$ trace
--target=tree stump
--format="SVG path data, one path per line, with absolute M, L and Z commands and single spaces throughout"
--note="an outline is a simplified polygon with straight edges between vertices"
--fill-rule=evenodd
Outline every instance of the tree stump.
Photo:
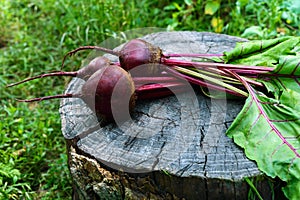
M 244 178 L 250 178 L 264 199 L 271 199 L 272 195 L 283 197 L 278 182 L 268 179 L 258 170 L 256 163 L 246 158 L 242 149 L 235 145 L 231 139 L 224 133 L 244 105 L 244 100 L 212 99 L 203 95 L 199 89 L 195 88 L 193 93 L 184 93 L 159 99 L 138 101 L 131 121 L 121 127 L 113 123 L 100 127 L 96 117 L 81 99 L 62 99 L 60 110 L 62 125 L 62 132 L 67 142 L 69 161 L 69 167 L 73 181 L 73 199 L 248 199 L 251 194 L 256 197 Z M 141 38 L 161 48 L 163 52 L 174 53 L 220 53 L 231 50 L 237 42 L 246 40 L 238 37 L 202 32 L 163 32 L 147 35 Z M 66 93 L 75 93 L 79 91 L 84 81 L 74 78 L 66 89 Z M 109 58 L 117 60 L 116 57 Z

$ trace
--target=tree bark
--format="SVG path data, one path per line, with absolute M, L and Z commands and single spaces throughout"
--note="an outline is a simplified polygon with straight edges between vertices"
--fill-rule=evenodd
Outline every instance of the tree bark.
M 96 117 L 81 99 L 62 99 L 60 109 L 62 124 L 62 132 L 67 141 L 69 160 L 69 166 L 74 184 L 74 194 L 73 199 L 248 199 L 250 195 L 256 196 L 244 178 L 249 178 L 254 184 L 264 199 L 271 199 L 274 191 L 275 197 L 283 198 L 280 188 L 280 182 L 266 178 L 258 169 L 255 162 L 247 159 L 242 149 L 235 145 L 231 139 L 226 136 L 225 132 L 241 109 L 245 100 L 213 99 L 206 97 L 197 86 L 189 92 L 178 94 L 165 98 L 146 100 L 138 100 L 132 119 L 121 126 L 113 123 L 100 127 Z M 237 42 L 242 42 L 247 40 L 237 37 L 203 32 L 186 32 L 163 32 L 147 35 L 142 38 L 168 53 L 220 53 L 231 50 Z M 75 93 L 79 91 L 84 81 L 74 78 L 68 86 L 65 93 Z M 115 61 L 116 57 L 108 56 Z

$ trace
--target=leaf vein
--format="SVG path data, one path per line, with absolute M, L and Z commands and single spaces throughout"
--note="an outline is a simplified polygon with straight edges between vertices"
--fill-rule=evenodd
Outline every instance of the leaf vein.
M 259 119 L 262 114 L 261 112 L 260 112 L 253 123 L 252 123 L 250 128 L 248 132 L 250 133 L 254 126 L 258 123 Z
M 300 88 L 300 83 L 297 77 L 294 78 L 294 79 Z
M 286 64 L 287 60 L 287 58 L 285 58 L 283 62 L 280 66 L 278 66 L 274 72 L 274 73 L 278 74 L 276 73 L 280 73 L 280 72 L 285 64 Z
M 293 70 L 291 74 L 294 75 L 294 74 L 299 66 L 300 64 L 300 62 L 298 62 L 298 63 L 294 69 Z
M 300 135 L 296 136 L 289 136 L 285 137 L 286 139 L 291 140 L 298 140 L 300 137 Z
M 300 120 L 300 118 L 296 118 L 294 119 L 286 119 L 282 120 L 270 119 L 270 122 L 280 122 L 278 123 L 283 122 L 294 122 Z
M 277 146 L 274 150 L 271 155 L 272 158 L 276 152 L 285 144 L 284 140 L 282 143 Z
M 273 129 L 277 136 L 282 140 L 284 144 L 288 146 L 297 157 L 300 158 L 300 154 L 298 153 L 293 145 L 287 141 L 277 128 L 270 120 L 266 112 L 263 107 L 259 102 L 258 98 L 256 97 L 256 93 L 257 93 L 246 81 L 245 79 L 239 76 L 234 72 L 230 71 L 227 71 L 230 73 L 240 80 L 244 85 L 247 89 L 249 93 L 249 97 L 250 95 L 253 102 L 254 102 L 259 111 L 259 113 L 261 113 L 264 118 L 269 126 Z
M 286 91 L 287 88 L 286 87 L 279 78 L 280 77 L 276 77 L 277 80 Z
M 248 88 L 253 100 L 260 111 L 260 112 L 264 117 L 268 124 L 274 131 L 283 142 L 285 144 L 294 152 L 296 156 L 300 158 L 300 155 L 292 145 L 292 144 L 289 143 L 280 132 L 273 123 L 272 123 L 264 110 L 264 109 L 259 103 L 257 100 L 258 99 L 254 97 L 255 93 L 255 92 L 251 86 L 247 85 Z
M 260 140 L 255 143 L 258 145 L 262 144 L 260 143 L 264 141 L 268 138 L 268 137 L 273 131 L 271 128 L 270 131 L 267 132 Z
M 288 168 L 288 172 L 290 172 L 290 169 L 292 166 L 297 157 L 295 156 L 291 161 Z

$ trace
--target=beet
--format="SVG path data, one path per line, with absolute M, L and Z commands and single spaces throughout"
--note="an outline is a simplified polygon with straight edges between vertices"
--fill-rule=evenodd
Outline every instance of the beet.
M 139 39 L 132 39 L 132 40 L 125 44 L 121 50 L 119 54 L 119 58 L 121 67 L 128 71 L 133 68 L 144 64 L 159 64 L 161 61 L 162 54 L 162 50 L 158 47 L 154 46 L 151 44 L 143 40 Z M 153 69 L 158 66 L 154 65 L 149 65 L 151 69 L 149 70 L 153 72 L 157 70 Z
M 90 61 L 88 65 L 84 67 L 77 71 L 77 73 L 76 77 L 80 78 L 84 80 L 88 80 L 95 72 L 102 68 L 106 67 L 110 65 L 110 60 L 108 58 L 101 56 L 99 56 Z
M 136 97 L 134 93 L 135 91 L 134 83 L 129 73 L 128 73 L 123 69 L 117 66 L 112 65 L 112 66 L 101 69 L 94 73 L 82 87 L 82 98 L 85 102 L 96 114 L 98 118 L 103 118 L 108 121 L 117 121 L 115 120 L 124 121 L 129 117 L 129 113 L 134 110 L 135 102 Z
M 153 45 L 143 40 L 139 39 L 132 39 L 122 47 L 120 51 L 113 50 L 102 47 L 96 46 L 82 46 L 67 53 L 64 57 L 62 67 L 64 64 L 64 62 L 67 56 L 71 56 L 78 52 L 83 50 L 92 49 L 108 53 L 113 55 L 118 56 L 120 62 L 120 66 L 127 71 L 131 69 L 141 65 L 148 64 L 147 69 L 148 74 L 154 74 L 158 71 L 159 65 L 155 65 L 161 63 L 161 59 L 163 56 L 162 51 L 160 48 Z
M 49 73 L 43 74 L 28 78 L 18 82 L 7 85 L 7 87 L 10 87 L 18 85 L 35 79 L 47 77 L 52 76 L 66 76 L 77 77 L 82 79 L 86 81 L 87 80 L 89 79 L 91 75 L 92 75 L 98 70 L 105 67 L 110 66 L 110 61 L 109 59 L 105 57 L 99 56 L 90 61 L 88 65 L 84 67 L 77 71 L 73 72 L 68 72 L 60 71 Z
M 75 72 L 63 72 L 63 71 L 44 74 L 34 77 L 26 79 L 20 82 L 8 85 L 13 86 L 34 79 L 50 76 L 71 76 L 80 78 L 86 81 L 82 87 L 80 93 L 76 94 L 64 94 L 38 98 L 27 100 L 21 100 L 19 101 L 28 102 L 39 101 L 58 98 L 81 98 L 96 115 L 100 119 L 104 119 L 108 122 L 114 121 L 117 122 L 123 121 L 129 118 L 131 112 L 134 108 L 137 96 L 142 99 L 164 97 L 173 93 L 169 88 L 175 89 L 182 87 L 182 84 L 175 82 L 179 81 L 169 77 L 163 77 L 160 69 L 162 68 L 161 59 L 163 57 L 162 50 L 158 47 L 154 46 L 147 42 L 140 39 L 133 39 L 124 45 L 120 51 L 109 50 L 102 47 L 92 46 L 83 46 L 71 51 L 64 56 L 62 67 L 67 56 L 72 56 L 78 51 L 86 49 L 93 49 L 103 51 L 115 55 L 119 57 L 121 67 L 111 64 L 107 58 L 103 57 L 98 57 L 94 59 L 85 67 Z M 134 68 L 137 69 L 129 72 L 135 76 L 140 77 L 134 81 L 128 72 L 126 72 Z M 135 91 L 135 83 L 139 87 Z M 141 66 L 144 68 L 135 68 Z
M 93 74 L 84 84 L 81 89 L 81 93 L 77 94 L 65 94 L 43 97 L 26 100 L 18 100 L 24 102 L 29 102 L 40 101 L 59 98 L 81 98 L 96 115 L 99 120 L 101 119 L 107 122 L 117 121 L 123 121 L 130 117 L 130 112 L 134 109 L 136 97 L 135 96 L 135 90 L 134 83 L 129 73 L 120 67 L 115 65 L 107 66 L 100 69 Z

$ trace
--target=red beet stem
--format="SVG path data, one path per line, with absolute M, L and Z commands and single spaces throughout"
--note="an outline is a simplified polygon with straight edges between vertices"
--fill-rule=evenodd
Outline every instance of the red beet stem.
M 60 94 L 58 95 L 48 96 L 35 98 L 31 99 L 19 100 L 18 98 L 17 101 L 22 102 L 32 102 L 41 101 L 53 99 L 64 98 L 81 98 L 82 96 L 78 94 Z
M 168 88 L 172 88 L 172 90 L 180 91 L 180 89 L 182 85 L 181 83 L 157 83 L 153 84 L 149 84 L 138 87 L 135 91 L 139 99 L 146 99 L 164 97 L 173 94 L 173 92 Z M 72 94 L 66 93 L 68 94 L 61 94 L 50 96 L 41 97 L 29 99 L 25 99 L 23 100 L 17 99 L 18 102 L 28 102 L 26 103 L 48 100 L 52 99 L 67 98 L 81 98 L 82 100 L 83 95 L 81 94 Z
M 136 92 L 149 91 L 157 89 L 165 88 L 169 88 L 174 87 L 183 86 L 183 83 L 177 82 L 179 83 L 156 83 L 143 85 L 137 88 L 136 87 Z
M 63 59 L 61 68 L 63 68 L 65 61 L 68 56 L 71 56 L 75 54 L 79 51 L 90 49 L 92 49 L 100 51 L 111 54 L 116 56 L 120 56 L 120 55 L 119 51 L 116 51 L 102 47 L 96 46 L 82 46 L 80 47 L 79 47 L 67 53 L 66 54 Z
M 254 75 L 263 74 L 265 74 L 269 72 L 269 71 L 254 70 L 244 69 L 231 69 L 231 71 L 233 71 L 238 74 Z M 227 68 L 222 68 L 225 69 Z
M 213 57 L 220 57 L 225 55 L 223 54 L 201 54 L 185 53 L 181 53 L 183 54 L 177 53 L 164 53 L 163 56 L 164 57 L 168 58 L 173 57 L 191 57 L 198 58 Z
M 260 87 L 264 87 L 264 85 L 263 84 L 248 77 L 240 76 L 245 79 L 249 84 L 259 86 Z M 230 71 L 235 72 L 233 70 Z
M 182 83 L 162 83 L 160 84 L 154 84 L 144 85 L 137 88 L 136 91 L 137 98 L 141 100 L 146 99 L 151 99 L 160 98 L 172 95 L 175 92 L 183 92 L 185 91 Z
M 139 100 L 154 99 L 166 97 L 172 95 L 174 95 L 174 92 L 179 93 L 181 93 L 185 91 L 183 88 L 177 87 L 176 88 L 172 88 L 172 90 L 171 90 L 168 88 L 162 88 L 159 90 L 152 91 L 151 93 L 147 92 L 138 92 L 137 95 Z
M 244 96 L 237 92 L 230 90 L 226 88 L 222 87 L 212 84 L 208 83 L 210 82 L 203 81 L 199 79 L 194 78 L 187 75 L 185 75 L 169 67 L 165 69 L 168 71 L 166 72 L 168 72 L 179 78 L 184 79 L 191 83 L 202 86 L 208 88 L 210 88 L 216 90 L 225 92 L 229 94 L 235 95 L 236 96 L 240 96 L 244 97 Z
M 155 83 L 165 83 L 178 82 L 178 79 L 174 77 L 166 76 L 159 76 L 157 77 L 134 77 L 132 78 L 136 87 L 137 88 L 142 85 L 146 84 Z
M 54 72 L 47 74 L 43 74 L 28 78 L 18 82 L 7 85 L 7 87 L 10 87 L 18 85 L 32 80 L 46 77 L 55 76 L 68 76 L 75 77 L 77 76 L 77 72 L 71 72 L 57 71 L 59 72 Z
M 230 69 L 251 70 L 255 70 L 258 72 L 269 72 L 274 70 L 274 68 L 273 67 L 257 66 L 252 66 L 233 64 L 216 63 L 210 62 L 198 62 L 179 60 L 173 59 L 169 59 L 163 58 L 162 60 L 161 58 L 161 63 L 167 65 L 173 65 L 186 66 L 203 68 L 204 69 L 208 67 L 218 67 Z

